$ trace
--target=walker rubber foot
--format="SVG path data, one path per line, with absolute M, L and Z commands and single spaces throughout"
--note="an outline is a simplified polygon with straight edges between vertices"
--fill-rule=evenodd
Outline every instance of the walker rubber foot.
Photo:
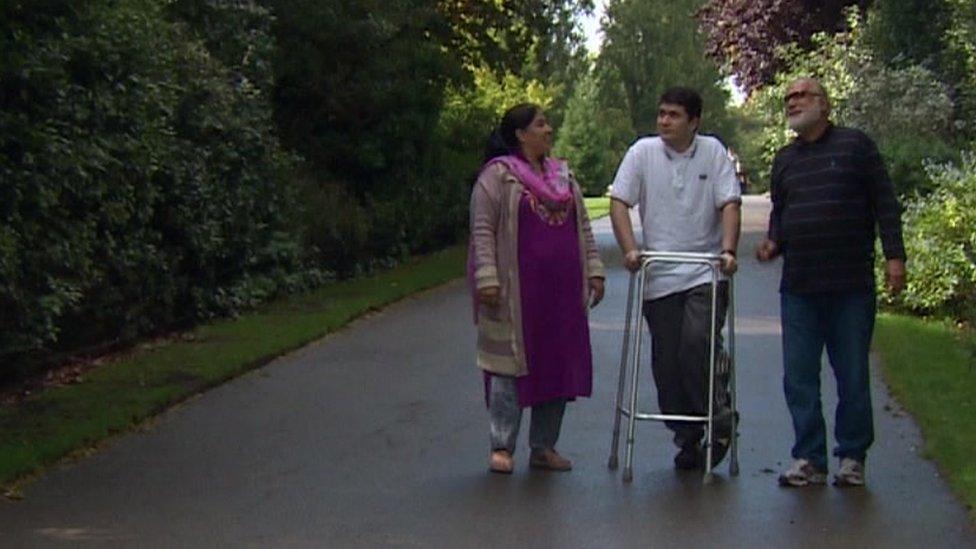
M 631 483 L 633 479 L 633 473 L 632 469 L 625 469 L 622 476 L 623 480 L 623 482 L 627 483 Z
M 608 468 L 611 470 L 616 470 L 618 467 L 618 460 L 617 456 L 611 456 L 609 459 L 608 464 Z

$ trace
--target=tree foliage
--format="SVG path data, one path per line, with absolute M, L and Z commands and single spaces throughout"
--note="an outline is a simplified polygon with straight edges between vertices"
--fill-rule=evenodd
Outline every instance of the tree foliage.
M 721 77 L 715 65 L 702 55 L 703 39 L 697 31 L 693 15 L 701 3 L 697 0 L 679 0 L 663 3 L 646 0 L 612 0 L 608 3 L 603 30 L 605 37 L 603 48 L 597 61 L 598 66 L 609 66 L 619 78 L 633 129 L 638 133 L 646 133 L 654 130 L 659 96 L 669 87 L 683 85 L 698 90 L 704 98 L 703 129 L 728 136 L 730 129 L 725 108 L 729 93 L 721 86 Z
M 923 160 L 948 161 L 956 158 L 952 135 L 951 118 L 953 106 L 948 90 L 928 69 L 915 65 L 903 68 L 888 67 L 878 59 L 865 41 L 862 21 L 856 12 L 849 12 L 848 32 L 833 34 L 820 33 L 814 37 L 812 50 L 806 51 L 794 45 L 783 48 L 780 54 L 791 69 L 778 73 L 776 82 L 759 90 L 750 100 L 750 110 L 762 123 L 761 137 L 760 183 L 768 182 L 768 170 L 775 152 L 792 139 L 794 134 L 786 126 L 782 99 L 789 83 L 798 77 L 811 76 L 819 78 L 829 93 L 832 106 L 832 119 L 839 123 L 859 128 L 868 132 L 877 142 L 899 193 L 930 189 L 930 181 L 923 169 Z
M 465 226 L 469 176 L 479 165 L 485 137 L 507 101 L 526 95 L 550 106 L 558 117 L 584 65 L 576 14 L 592 9 L 592 0 L 437 0 L 166 0 L 14 1 L 0 4 L 0 202 L 0 360 L 111 343 L 245 309 L 275 295 L 317 283 L 330 272 L 351 273 L 456 241 Z
M 486 66 L 498 71 L 523 75 L 527 67 L 535 72 L 524 76 L 546 77 L 561 69 L 568 60 L 567 55 L 575 52 L 582 41 L 576 22 L 579 16 L 593 11 L 593 0 L 438 0 L 437 8 L 446 18 L 453 32 L 449 39 L 450 48 L 459 54 L 463 63 L 468 66 Z
M 786 67 L 785 60 L 777 55 L 778 48 L 793 42 L 803 49 L 810 47 L 813 35 L 819 32 L 833 33 L 844 29 L 844 8 L 855 5 L 863 8 L 870 5 L 870 0 L 708 0 L 697 14 L 701 29 L 705 34 L 708 55 L 724 66 L 729 74 L 734 75 L 737 84 L 749 93 L 774 81 L 776 75 Z
M 604 194 L 625 151 L 634 138 L 628 114 L 619 104 L 606 103 L 601 92 L 600 75 L 592 69 L 577 86 L 568 104 L 566 117 L 558 135 L 555 150 L 557 155 L 571 159 L 571 166 L 586 196 L 599 196 Z

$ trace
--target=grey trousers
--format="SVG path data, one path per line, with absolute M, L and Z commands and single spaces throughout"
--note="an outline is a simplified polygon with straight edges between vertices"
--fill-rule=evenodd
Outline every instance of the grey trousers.
M 711 318 L 711 284 L 703 284 L 687 290 L 644 302 L 643 312 L 651 333 L 652 345 L 652 370 L 657 390 L 659 406 L 662 413 L 669 414 L 706 416 L 708 412 L 708 386 L 709 354 L 708 343 Z M 666 422 L 667 427 L 675 432 L 674 441 L 680 448 L 700 441 L 705 431 L 701 423 Z M 720 352 L 721 346 L 720 332 L 724 324 L 728 300 L 728 283 L 720 282 L 718 286 L 716 329 L 716 353 Z
M 519 405 L 515 377 L 491 376 L 489 400 L 491 450 L 507 450 L 514 453 L 522 416 L 522 409 Z M 558 439 L 567 399 L 557 399 L 532 407 L 529 440 L 531 449 L 553 449 Z

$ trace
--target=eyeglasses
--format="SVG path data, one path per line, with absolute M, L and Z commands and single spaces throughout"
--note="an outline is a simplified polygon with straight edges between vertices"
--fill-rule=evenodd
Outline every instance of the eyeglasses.
M 823 94 L 811 91 L 803 90 L 799 90 L 786 94 L 784 98 L 784 104 L 789 102 L 794 99 L 805 99 L 809 97 L 823 96 Z

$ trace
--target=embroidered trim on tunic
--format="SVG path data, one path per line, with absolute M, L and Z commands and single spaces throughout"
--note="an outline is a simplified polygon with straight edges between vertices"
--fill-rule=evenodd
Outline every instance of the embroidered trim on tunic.
M 560 226 L 564 224 L 569 217 L 572 210 L 572 202 L 563 204 L 544 201 L 539 199 L 527 189 L 523 191 L 523 196 L 528 200 L 530 208 L 544 221 L 550 226 Z

